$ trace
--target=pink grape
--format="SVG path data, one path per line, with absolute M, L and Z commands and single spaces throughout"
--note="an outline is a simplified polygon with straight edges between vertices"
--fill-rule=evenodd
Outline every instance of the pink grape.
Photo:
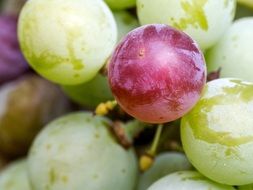
M 206 82 L 206 67 L 203 55 L 198 46 L 188 35 L 169 26 L 160 24 L 153 24 L 140 27 L 131 32 L 120 42 L 112 56 L 109 67 L 109 83 L 114 96 L 121 107 L 129 114 L 142 121 L 150 123 L 163 123 L 178 119 L 188 112 L 196 103 L 200 97 L 201 92 Z

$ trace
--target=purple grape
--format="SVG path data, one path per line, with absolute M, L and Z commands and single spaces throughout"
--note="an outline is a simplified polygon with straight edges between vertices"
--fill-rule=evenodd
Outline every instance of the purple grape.
M 0 85 L 5 82 L 9 81 L 16 78 L 22 74 L 27 70 L 28 70 L 28 66 L 20 50 L 20 49 L 17 37 L 17 18 L 18 17 L 14 16 L 1 15 L 0 18 Z

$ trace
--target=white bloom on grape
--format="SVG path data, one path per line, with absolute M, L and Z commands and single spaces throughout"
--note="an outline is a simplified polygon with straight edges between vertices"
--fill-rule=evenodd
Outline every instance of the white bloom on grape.
M 28 0 L 24 7 L 19 18 L 19 26 L 18 31 L 21 48 L 26 58 L 32 67 L 39 73 L 46 78 L 54 82 L 62 84 L 79 84 L 90 80 L 94 77 L 104 64 L 112 52 L 117 39 L 117 31 L 116 24 L 111 11 L 103 1 L 99 0 L 73 0 L 69 1 L 61 0 Z

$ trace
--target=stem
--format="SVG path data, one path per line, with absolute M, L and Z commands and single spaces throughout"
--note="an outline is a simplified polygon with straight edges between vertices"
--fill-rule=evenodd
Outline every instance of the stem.
M 123 123 L 119 121 L 114 122 L 113 126 L 112 127 L 113 131 L 117 138 L 120 144 L 127 149 L 131 147 L 133 143 L 135 137 L 143 130 L 149 126 L 148 124 L 141 122 L 137 120 L 133 120 L 126 123 Z
M 147 153 L 152 156 L 155 156 L 157 148 L 159 144 L 159 139 L 160 141 L 161 134 L 163 127 L 163 126 L 161 123 L 157 128 L 156 133 L 154 139 L 152 143 L 152 145 L 150 149 Z
M 157 148 L 159 144 L 160 139 L 163 127 L 163 124 L 162 124 L 158 125 L 158 126 L 156 130 L 155 136 L 151 146 L 150 150 L 147 151 L 144 155 L 140 157 L 139 163 L 140 169 L 141 171 L 145 171 L 149 169 L 153 164 L 155 155 L 156 155 L 157 149 Z

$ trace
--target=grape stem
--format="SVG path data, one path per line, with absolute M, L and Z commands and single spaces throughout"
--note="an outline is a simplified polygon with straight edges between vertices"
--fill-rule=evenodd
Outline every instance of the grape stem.
M 153 164 L 155 155 L 156 155 L 157 150 L 160 140 L 161 135 L 163 128 L 163 126 L 165 125 L 162 124 L 158 125 L 158 126 L 156 130 L 155 136 L 151 146 L 150 150 L 149 150 L 142 156 L 141 157 L 139 162 L 140 168 L 141 171 L 145 171 L 149 169 Z
M 114 135 L 115 135 L 119 142 L 123 147 L 127 149 L 131 147 L 133 143 L 135 137 L 139 135 L 138 134 L 146 128 L 150 126 L 149 124 L 144 123 L 137 120 L 133 120 L 126 123 L 122 123 L 121 121 L 116 121 L 114 122 L 112 127 Z
M 154 139 L 152 143 L 151 149 L 146 153 L 150 154 L 148 155 L 155 156 L 157 148 L 159 144 L 159 142 L 161 135 L 163 127 L 163 124 L 159 124 L 161 125 L 158 125 Z

